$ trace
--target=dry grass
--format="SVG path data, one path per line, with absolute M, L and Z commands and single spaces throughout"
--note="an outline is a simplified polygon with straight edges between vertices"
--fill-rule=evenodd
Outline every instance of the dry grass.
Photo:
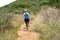
M 1 17 L 3 19 L 2 21 L 0 21 L 1 23 L 5 23 L 1 25 L 2 26 L 2 28 L 0 27 L 0 40 L 15 40 L 16 39 L 17 33 L 16 32 L 17 32 L 17 30 L 21 26 L 21 24 L 23 24 L 23 18 L 21 14 L 18 15 L 18 14 L 7 14 L 7 15 L 5 15 L 5 17 L 3 16 L 3 18 Z M 10 20 L 4 21 L 4 20 L 8 18 Z M 4 26 L 4 24 L 7 26 Z M 13 16 L 11 17 L 11 16 Z M 4 18 L 6 18 L 4 19 Z M 3 14 L 4 15 L 4 14 Z M 1 15 L 2 16 L 2 15 Z M 8 18 L 9 17 L 9 18 Z M 3 22 L 2 21 L 3 21 Z M 8 23 L 9 23 L 9 24 Z
M 45 8 L 41 10 L 39 15 L 36 17 L 33 29 L 40 34 L 39 36 L 39 40 L 60 40 L 60 23 L 59 19 L 60 17 L 57 15 L 60 15 L 58 9 L 50 8 L 46 9 L 48 8 Z

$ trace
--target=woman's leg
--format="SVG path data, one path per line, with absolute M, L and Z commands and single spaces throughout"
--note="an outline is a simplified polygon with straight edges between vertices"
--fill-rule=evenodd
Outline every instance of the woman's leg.
M 29 23 L 29 19 L 25 19 L 26 29 L 28 30 Z
M 28 29 L 28 23 L 27 21 L 26 25 L 27 31 Z
M 27 29 L 28 31 L 29 23 L 29 19 L 27 19 L 26 24 Z

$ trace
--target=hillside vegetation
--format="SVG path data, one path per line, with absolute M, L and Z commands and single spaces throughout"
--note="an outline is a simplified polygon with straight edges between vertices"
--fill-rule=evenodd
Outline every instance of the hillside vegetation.
M 46 32 L 46 35 L 47 33 L 50 32 L 49 30 L 53 29 L 54 32 L 56 32 L 54 31 L 55 29 L 53 29 L 53 28 L 55 28 L 56 26 L 58 26 L 57 29 L 58 33 L 59 31 L 58 29 L 60 25 L 60 21 L 58 21 L 58 19 L 60 20 L 60 18 L 58 18 L 60 16 L 60 14 L 59 14 L 57 12 L 53 15 L 53 13 L 50 10 L 51 16 L 49 16 L 50 14 L 48 15 L 47 14 L 44 14 L 45 13 L 44 11 L 49 9 L 46 9 L 48 7 L 49 8 L 49 7 L 56 8 L 57 9 L 57 11 L 59 10 L 60 7 L 60 0 L 16 0 L 16 1 L 10 4 L 0 8 L 0 38 L 1 40 L 14 40 L 16 38 L 16 32 L 18 28 L 21 26 L 21 24 L 23 24 L 23 17 L 22 16 L 23 11 L 25 8 L 28 9 L 28 11 L 32 14 L 36 15 L 36 14 L 40 16 L 42 15 L 39 15 L 41 13 L 42 8 L 45 8 L 45 9 L 43 9 L 43 11 L 42 12 L 44 12 L 43 14 L 45 15 L 42 16 L 44 17 L 44 23 L 47 24 L 49 27 L 48 28 L 50 28 L 50 29 L 48 29 L 48 32 Z M 38 31 L 39 30 L 40 31 L 40 29 L 36 29 L 35 31 Z M 54 24 L 56 21 L 58 21 L 56 24 L 56 25 Z M 42 38 L 44 38 L 45 37 L 45 34 L 43 34 L 44 35 L 44 37 L 42 36 Z M 58 18 L 58 19 L 53 19 L 53 18 L 55 18 L 56 15 L 56 18 Z M 51 21 L 48 22 L 48 20 L 51 20 Z M 56 20 L 54 22 L 52 20 Z M 52 36 L 49 34 L 49 36 Z M 58 14 L 59 16 L 57 17 Z M 53 23 L 51 24 L 52 21 Z M 54 13 L 55 11 L 53 11 Z M 38 14 L 37 12 L 39 12 Z M 32 16 L 31 18 L 33 18 Z M 50 28 L 51 26 L 52 28 Z M 47 38 L 46 40 L 48 40 Z M 46 11 L 49 12 L 49 11 Z M 47 31 L 47 28 L 46 28 Z M 46 6 L 48 6 L 46 7 Z M 45 20 L 47 20 L 45 21 Z M 52 35 L 54 35 L 52 34 Z M 12 36 L 12 35 L 14 35 Z M 45 40 L 43 39 L 43 40 Z M 46 8 L 45 7 L 46 7 Z M 53 10 L 53 9 L 52 9 Z M 54 9 L 55 10 L 55 9 Z M 60 13 L 60 12 L 59 12 Z M 52 17 L 51 16 L 52 16 Z M 53 16 L 54 16 L 54 17 Z M 51 17 L 51 18 L 50 18 Z M 47 19 L 46 18 L 47 18 Z M 49 18 L 49 19 L 48 18 Z M 52 19 L 51 18 L 52 18 Z M 38 23 L 38 22 L 37 22 Z M 46 22 L 47 22 L 47 23 Z M 50 24 L 49 24 L 50 23 Z M 36 24 L 37 25 L 37 24 Z M 39 32 L 40 33 L 40 32 Z M 8 36 L 8 37 L 7 37 Z M 47 36 L 48 37 L 48 36 Z
M 33 29 L 40 34 L 39 36 L 39 40 L 60 40 L 60 8 L 59 10 L 54 8 L 48 7 L 49 8 L 45 8 L 41 9 L 40 14 L 39 13 L 38 17 L 36 17 Z M 38 21 L 37 22 L 37 20 L 38 20 Z
M 21 13 L 24 8 L 27 8 L 31 13 L 33 10 L 34 13 L 40 9 L 42 7 L 40 6 L 45 6 L 45 5 L 54 7 L 59 8 L 60 6 L 60 0 L 27 0 L 29 1 L 25 0 L 16 0 L 15 2 L 5 6 L 1 8 L 0 7 L 0 12 L 6 13 L 6 12 L 10 13 L 8 12 L 16 12 Z

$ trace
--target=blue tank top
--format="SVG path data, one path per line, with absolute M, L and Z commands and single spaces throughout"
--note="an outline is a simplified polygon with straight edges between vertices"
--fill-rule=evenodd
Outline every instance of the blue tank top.
M 29 19 L 29 16 L 26 12 L 24 15 L 24 19 Z

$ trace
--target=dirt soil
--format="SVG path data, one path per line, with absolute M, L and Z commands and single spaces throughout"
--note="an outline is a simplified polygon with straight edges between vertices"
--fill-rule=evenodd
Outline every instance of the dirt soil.
M 33 23 L 35 22 L 31 21 L 29 25 L 29 30 L 26 30 L 25 25 L 25 23 L 22 25 L 21 26 L 17 32 L 17 36 L 18 35 L 16 40 L 38 40 L 38 33 L 34 32 L 32 28 L 33 28 Z

